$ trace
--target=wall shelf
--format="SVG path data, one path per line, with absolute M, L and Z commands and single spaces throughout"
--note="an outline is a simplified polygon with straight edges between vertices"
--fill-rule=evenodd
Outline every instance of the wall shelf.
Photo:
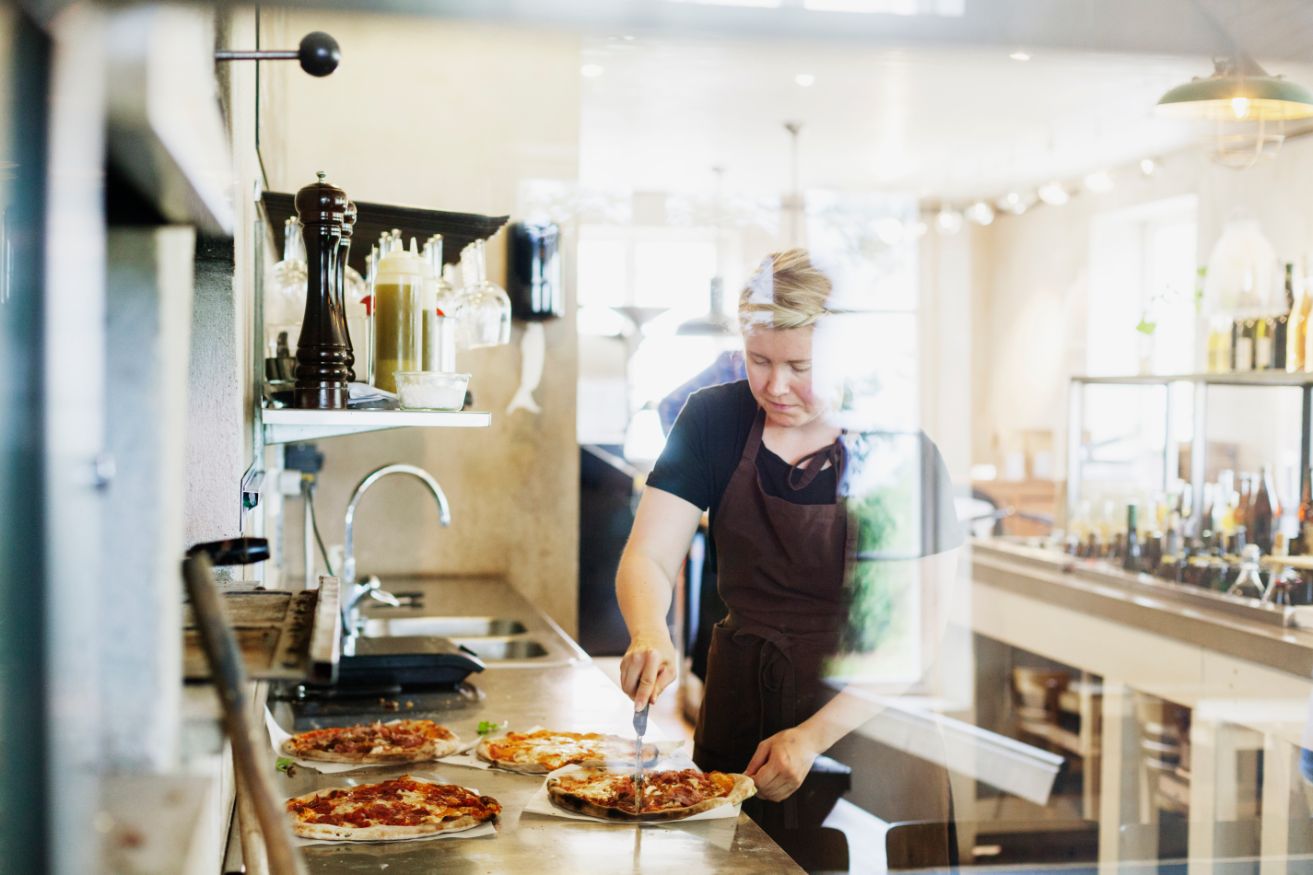
M 262 410 L 263 441 L 267 445 L 292 443 L 404 427 L 439 428 L 484 428 L 491 424 L 491 413 L 475 411 L 430 411 L 354 409 L 340 410 L 322 410 L 287 408 L 267 408 Z
M 1279 386 L 1298 386 L 1313 385 L 1313 373 L 1274 371 L 1253 371 L 1249 372 L 1232 372 L 1172 375 L 1074 376 L 1071 382 L 1079 384 L 1128 385 L 1160 385 L 1181 382 L 1208 385 Z
M 1162 483 L 1157 487 L 1166 492 L 1180 464 L 1175 434 L 1172 384 L 1192 385 L 1193 427 L 1190 443 L 1190 469 L 1188 479 L 1194 496 L 1202 496 L 1205 476 L 1209 390 L 1217 385 L 1252 388 L 1284 388 L 1298 390 L 1301 404 L 1300 421 L 1300 495 L 1313 462 L 1313 372 L 1262 371 L 1206 373 L 1166 375 L 1073 376 L 1068 399 L 1067 520 L 1075 519 L 1081 496 L 1084 466 L 1089 463 L 1089 449 L 1084 443 L 1084 388 L 1096 385 L 1118 385 L 1162 388 L 1163 394 L 1163 410 Z M 1195 501 L 1190 519 L 1197 524 L 1202 511 L 1202 501 Z

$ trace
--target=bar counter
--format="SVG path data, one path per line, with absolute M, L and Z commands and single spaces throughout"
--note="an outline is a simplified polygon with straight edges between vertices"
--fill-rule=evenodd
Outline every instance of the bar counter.
M 327 776 L 300 768 L 294 777 L 277 776 L 278 791 L 287 798 L 325 787 L 381 780 L 408 772 L 418 777 L 472 787 L 497 799 L 503 807 L 495 837 L 398 842 L 308 845 L 304 851 L 311 873 L 384 872 L 394 875 L 437 871 L 459 873 L 706 872 L 727 873 L 783 873 L 803 871 L 748 817 L 680 824 L 638 826 L 584 822 L 522 812 L 543 778 L 439 763 L 425 766 L 380 767 Z M 317 718 L 311 705 L 296 703 L 296 729 L 350 722 L 347 716 L 381 720 L 396 716 L 434 719 L 454 729 L 463 739 L 475 736 L 480 721 L 508 721 L 510 729 L 522 730 L 537 726 L 632 735 L 632 705 L 619 689 L 556 627 L 505 583 L 493 580 L 441 581 L 390 578 L 384 584 L 393 591 L 422 591 L 428 614 L 490 616 L 519 619 L 536 636 L 557 635 L 555 653 L 567 649 L 574 656 L 568 664 L 531 668 L 491 668 L 471 677 L 478 698 L 449 694 L 403 694 L 401 712 L 386 711 L 374 702 L 353 712 L 341 705 L 324 705 Z M 274 715 L 285 728 L 293 721 L 293 704 L 281 701 L 274 703 Z M 402 615 L 395 611 L 380 611 L 374 615 Z M 661 737 L 650 727 L 649 738 Z
M 1097 703 L 1081 720 L 1091 766 L 1099 770 L 1099 794 L 1086 800 L 1085 818 L 1099 821 L 1099 871 L 1116 871 L 1125 862 L 1157 859 L 1157 831 L 1138 828 L 1149 814 L 1141 812 L 1152 790 L 1141 750 L 1144 694 L 1191 708 L 1188 846 L 1189 872 L 1213 872 L 1216 859 L 1241 859 L 1259 852 L 1263 872 L 1310 871 L 1313 860 L 1295 849 L 1313 847 L 1298 765 L 1299 750 L 1313 731 L 1309 718 L 1313 683 L 1313 630 L 1292 626 L 1286 610 L 1233 599 L 1000 539 L 972 541 L 970 625 L 975 634 L 1057 662 L 1084 673 L 1087 688 L 1095 690 Z M 1239 819 L 1244 792 L 1259 793 L 1258 849 L 1222 827 Z M 1242 759 L 1262 753 L 1262 789 L 1243 791 L 1238 783 Z M 1006 676 L 976 678 L 985 688 L 1006 689 Z

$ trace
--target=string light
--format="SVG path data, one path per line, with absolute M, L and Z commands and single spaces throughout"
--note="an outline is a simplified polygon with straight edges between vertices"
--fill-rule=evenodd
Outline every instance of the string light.
M 1093 194 L 1106 193 L 1115 187 L 1116 181 L 1113 169 L 1101 169 L 1085 175 L 1079 183 L 1052 180 L 1029 192 L 1022 190 L 1009 191 L 996 200 L 997 211 L 1019 216 L 1038 203 L 1055 207 L 1069 203 L 1072 197 L 1083 189 Z M 991 224 L 998 214 L 986 199 L 973 202 L 960 210 L 949 204 L 942 204 L 933 217 L 934 226 L 941 235 L 951 235 L 960 232 L 965 219 L 983 227 Z M 1158 158 L 1144 157 L 1134 165 L 1144 177 L 1154 176 L 1162 166 Z M 913 238 L 921 235 L 909 230 L 908 235 Z

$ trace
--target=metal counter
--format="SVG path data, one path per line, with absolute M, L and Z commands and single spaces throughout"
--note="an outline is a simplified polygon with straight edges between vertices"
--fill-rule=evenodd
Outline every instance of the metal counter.
M 1084 563 L 1060 553 L 1030 547 L 1002 539 L 972 539 L 972 577 L 976 582 L 1004 589 L 1026 597 L 1063 606 L 1181 642 L 1306 678 L 1313 674 L 1313 631 L 1284 625 L 1280 615 L 1283 609 L 1270 605 L 1245 604 L 1244 600 L 1202 591 L 1195 587 L 1159 581 L 1144 574 L 1135 575 L 1098 563 Z
M 524 807 L 543 779 L 498 771 L 434 764 L 408 767 L 380 767 L 328 776 L 300 768 L 292 779 L 279 775 L 275 784 L 287 798 L 323 787 L 381 780 L 408 772 L 422 778 L 471 786 L 499 800 L 503 807 L 495 837 L 367 844 L 314 845 L 304 849 L 311 873 L 384 872 L 393 875 L 412 873 L 584 873 L 783 873 L 803 871 L 745 814 L 734 820 L 642 826 L 582 822 L 522 813 Z M 312 709 L 297 704 L 296 730 L 391 716 L 431 718 L 451 727 L 463 738 L 473 737 L 480 720 L 508 721 L 513 730 L 539 725 L 558 729 L 593 730 L 632 735 L 632 707 L 628 699 L 560 631 L 505 583 L 490 580 L 443 582 L 393 578 L 383 581 L 389 589 L 423 591 L 427 614 L 495 616 L 519 619 L 533 632 L 557 634 L 578 658 L 571 664 L 545 668 L 491 668 L 470 678 L 480 695 L 425 694 L 401 696 L 402 710 L 394 716 L 373 700 L 354 710 L 336 704 L 311 717 Z M 292 722 L 292 704 L 277 702 L 273 713 L 285 728 Z

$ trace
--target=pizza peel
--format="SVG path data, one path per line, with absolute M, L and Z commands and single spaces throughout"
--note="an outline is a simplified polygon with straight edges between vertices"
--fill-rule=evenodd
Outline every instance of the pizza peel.
M 183 561 L 183 575 L 204 649 L 210 664 L 215 691 L 220 700 L 226 732 L 231 742 L 234 767 L 237 777 L 250 797 L 263 838 L 270 872 L 274 875 L 306 875 L 305 863 L 294 847 L 290 826 L 275 793 L 271 778 L 272 772 L 262 767 L 261 746 L 254 733 L 247 696 L 248 684 L 241 653 L 231 627 L 226 620 L 213 580 L 210 558 L 201 550 L 196 549 Z

